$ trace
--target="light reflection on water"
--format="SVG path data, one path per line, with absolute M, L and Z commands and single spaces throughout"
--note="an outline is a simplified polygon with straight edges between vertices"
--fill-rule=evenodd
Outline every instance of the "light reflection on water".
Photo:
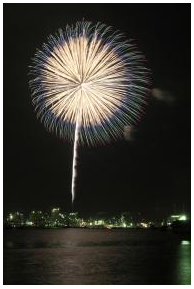
M 183 245 L 190 245 L 191 242 L 187 240 L 182 240 L 181 243 Z
M 177 263 L 178 279 L 178 283 L 183 284 L 188 284 L 188 280 L 190 280 L 191 272 L 191 242 L 188 240 L 182 240 L 180 245 L 178 247 L 178 251 L 177 258 L 178 262 Z
M 55 230 L 5 230 L 4 235 L 4 284 L 94 284 L 190 284 L 191 280 L 191 273 L 190 255 L 191 245 L 189 240 L 182 240 L 170 232 L 160 232 L 149 230 L 110 230 L 96 229 L 92 230 L 84 229 L 57 229 Z

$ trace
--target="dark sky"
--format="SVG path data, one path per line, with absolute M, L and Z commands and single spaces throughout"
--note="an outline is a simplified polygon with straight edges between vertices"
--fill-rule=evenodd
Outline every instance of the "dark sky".
M 4 4 L 4 208 L 5 212 L 12 210 L 28 211 L 32 209 L 42 209 L 48 210 L 55 205 L 67 210 L 71 209 L 71 181 L 72 145 L 61 140 L 46 131 L 43 125 L 37 120 L 31 104 L 30 92 L 28 86 L 28 67 L 36 49 L 41 47 L 47 36 L 55 32 L 59 28 L 75 22 L 84 18 L 93 22 L 102 22 L 124 32 L 128 38 L 133 38 L 148 60 L 148 65 L 152 72 L 153 87 L 158 89 L 162 99 L 158 99 L 150 94 L 148 98 L 148 105 L 146 113 L 141 122 L 135 129 L 132 141 L 119 141 L 106 146 L 102 146 L 94 148 L 83 147 L 79 148 L 79 159 L 76 202 L 75 209 L 83 213 L 131 211 L 135 213 L 141 212 L 143 216 L 160 216 L 184 208 L 190 212 L 190 81 L 190 21 L 191 17 L 190 4 Z

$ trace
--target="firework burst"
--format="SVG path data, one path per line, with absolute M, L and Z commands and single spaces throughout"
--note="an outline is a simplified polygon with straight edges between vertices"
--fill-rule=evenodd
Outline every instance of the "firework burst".
M 30 81 L 30 85 L 32 92 L 32 99 L 37 115 L 49 131 L 54 132 L 60 137 L 74 142 L 74 150 L 72 180 L 72 197 L 74 200 L 75 192 L 75 186 L 77 150 L 78 143 L 93 145 L 100 143 L 105 143 L 123 136 L 123 127 L 126 125 L 131 125 L 138 121 L 142 114 L 143 108 L 146 102 L 145 97 L 148 91 L 149 76 L 148 71 L 144 66 L 145 59 L 130 41 L 126 40 L 122 34 L 118 32 L 113 32 L 111 28 L 99 23 L 93 26 L 90 22 L 77 22 L 74 27 L 67 26 L 64 30 L 60 29 L 54 36 L 49 35 L 47 44 L 43 44 L 42 50 L 38 50 L 33 60 L 33 64 L 30 72 L 32 76 Z

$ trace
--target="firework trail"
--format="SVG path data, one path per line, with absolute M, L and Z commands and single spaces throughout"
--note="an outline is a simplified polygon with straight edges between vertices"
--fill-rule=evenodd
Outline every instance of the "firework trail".
M 123 136 L 123 129 L 125 125 L 134 125 L 140 118 L 143 112 L 143 108 L 146 103 L 146 94 L 148 93 L 149 75 L 148 71 L 143 64 L 145 60 L 142 54 L 136 50 L 135 46 L 129 41 L 124 38 L 123 34 L 117 32 L 113 32 L 111 28 L 103 24 L 92 25 L 90 22 L 82 21 L 73 26 L 67 25 L 64 30 L 60 29 L 54 36 L 50 35 L 47 42 L 43 44 L 42 50 L 38 50 L 33 59 L 33 64 L 30 71 L 32 77 L 30 81 L 30 86 L 32 93 L 32 100 L 38 117 L 49 131 L 54 132 L 60 137 L 74 142 L 73 151 L 72 186 L 72 201 L 74 201 L 75 195 L 75 187 L 77 156 L 78 144 L 96 145 L 99 143 L 103 144 Z
M 73 152 L 73 156 L 72 173 L 72 191 L 71 189 L 72 195 L 72 203 L 74 202 L 75 194 L 75 182 L 77 174 L 76 171 L 77 162 L 78 154 L 78 145 L 79 135 L 80 125 L 78 120 L 76 123 L 76 124 L 74 140 Z

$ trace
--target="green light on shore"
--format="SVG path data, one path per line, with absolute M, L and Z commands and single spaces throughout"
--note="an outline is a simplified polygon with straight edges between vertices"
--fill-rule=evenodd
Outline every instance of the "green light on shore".
M 178 220 L 182 221 L 186 221 L 187 219 L 186 215 L 180 215 L 180 216 Z
M 182 240 L 181 245 L 190 245 L 190 241 L 186 240 Z

